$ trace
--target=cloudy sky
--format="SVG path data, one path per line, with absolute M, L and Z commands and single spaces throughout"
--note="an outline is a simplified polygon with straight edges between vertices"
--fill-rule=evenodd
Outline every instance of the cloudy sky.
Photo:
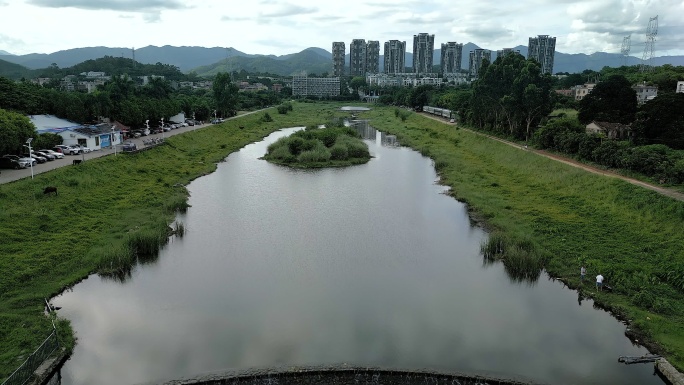
M 332 41 L 344 41 L 347 45 L 355 38 L 384 41 L 395 39 L 407 42 L 407 52 L 412 50 L 412 35 L 423 32 L 435 34 L 435 46 L 448 41 L 472 42 L 484 48 L 497 49 L 527 44 L 529 37 L 543 34 L 557 37 L 556 51 L 568 53 L 592 53 L 598 51 L 619 53 L 624 37 L 631 33 L 632 55 L 640 58 L 644 48 L 645 34 L 650 18 L 658 15 L 659 28 L 656 43 L 656 56 L 684 54 L 684 0 L 484 0 L 468 1 L 446 0 L 118 0 L 0 0 L 0 49 L 14 54 L 49 53 L 66 49 L 91 46 L 126 47 L 140 48 L 149 45 L 231 47 L 250 54 L 286 54 L 298 52 L 308 47 L 319 47 L 330 51 Z

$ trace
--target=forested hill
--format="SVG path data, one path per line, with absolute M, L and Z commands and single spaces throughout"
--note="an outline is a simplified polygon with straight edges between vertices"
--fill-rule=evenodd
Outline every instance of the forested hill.
M 18 64 L 13 63 L 5 61 L 0 59 L 0 75 L 8 78 L 17 79 L 24 77 L 29 77 L 31 73 L 30 70 Z
M 199 76 L 212 76 L 219 72 L 228 72 L 244 70 L 251 73 L 268 73 L 287 76 L 299 73 L 305 71 L 310 74 L 314 73 L 319 75 L 325 72 L 330 72 L 332 68 L 330 53 L 324 50 L 317 48 L 308 48 L 298 53 L 280 56 L 281 57 L 269 56 L 246 57 L 236 56 L 225 59 L 209 65 L 201 66 L 192 70 Z
M 95 71 L 96 72 L 104 72 L 108 75 L 121 75 L 126 74 L 132 77 L 147 75 L 152 75 L 163 76 L 168 80 L 184 80 L 188 77 L 180 71 L 176 66 L 160 63 L 154 64 L 143 64 L 127 58 L 107 56 L 98 59 L 88 60 L 67 68 L 60 68 L 57 66 L 51 66 L 47 68 L 31 71 L 34 77 L 43 77 L 60 78 L 69 75 L 77 75 L 83 72 Z
M 220 47 L 170 46 L 166 45 L 161 47 L 149 46 L 133 50 L 129 48 L 97 47 L 86 47 L 63 50 L 48 54 L 40 53 L 34 53 L 23 55 L 0 55 L 0 59 L 25 66 L 30 69 L 37 69 L 49 67 L 53 63 L 60 67 L 69 67 L 88 60 L 108 56 L 134 59 L 140 63 L 151 64 L 159 62 L 166 63 L 177 66 L 183 71 L 187 71 L 198 66 L 207 65 L 232 56 L 257 56 L 247 54 L 230 47 Z

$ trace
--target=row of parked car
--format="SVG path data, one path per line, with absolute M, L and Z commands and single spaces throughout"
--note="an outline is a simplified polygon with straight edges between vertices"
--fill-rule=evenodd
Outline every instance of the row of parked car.
M 40 163 L 44 163 L 58 159 L 64 158 L 66 154 L 75 155 L 83 153 L 87 153 L 91 151 L 91 149 L 87 147 L 75 145 L 70 146 L 64 145 L 58 145 L 51 149 L 45 149 L 33 150 L 30 156 L 26 154 L 20 156 L 8 154 L 0 157 L 0 168 L 11 169 L 19 169 L 34 166 Z

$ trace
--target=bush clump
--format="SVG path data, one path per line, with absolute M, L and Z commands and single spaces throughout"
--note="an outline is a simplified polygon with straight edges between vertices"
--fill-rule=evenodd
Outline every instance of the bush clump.
M 264 159 L 279 164 L 285 164 L 296 167 L 314 167 L 337 166 L 364 163 L 370 159 L 370 154 L 367 146 L 360 138 L 359 134 L 353 129 L 348 127 L 318 128 L 312 126 L 297 132 L 286 138 L 282 138 L 268 146 Z

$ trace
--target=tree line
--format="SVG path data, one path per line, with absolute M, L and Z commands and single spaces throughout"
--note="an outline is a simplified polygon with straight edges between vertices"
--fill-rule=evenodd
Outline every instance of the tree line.
M 406 106 L 418 109 L 425 105 L 451 109 L 461 122 L 479 130 L 518 141 L 527 141 L 541 148 L 562 152 L 577 158 L 611 167 L 627 169 L 647 175 L 660 182 L 684 183 L 684 114 L 684 94 L 675 93 L 676 80 L 684 79 L 684 67 L 662 66 L 649 73 L 636 72 L 636 67 L 604 68 L 596 77 L 602 79 L 589 94 L 580 101 L 558 94 L 553 90 L 585 83 L 587 73 L 570 75 L 560 79 L 540 72 L 539 64 L 516 53 L 511 53 L 490 63 L 484 60 L 479 79 L 470 86 L 450 87 L 421 86 L 413 88 L 382 88 L 379 103 Z M 624 124 L 624 134 L 610 140 L 605 134 L 586 134 L 586 124 L 596 121 Z M 635 92 L 631 87 L 638 81 L 659 85 L 658 97 L 638 106 Z M 578 110 L 577 117 L 552 115 L 552 110 L 571 107 Z
M 92 93 L 64 91 L 50 86 L 42 86 L 25 80 L 17 82 L 0 76 L 0 108 L 5 116 L 11 111 L 20 115 L 48 114 L 83 124 L 96 123 L 100 117 L 106 117 L 132 127 L 143 127 L 148 119 L 154 127 L 163 117 L 166 121 L 183 110 L 188 117 L 203 121 L 210 120 L 213 116 L 222 117 L 234 116 L 239 109 L 254 109 L 278 104 L 282 98 L 281 94 L 268 91 L 250 92 L 239 92 L 228 73 L 220 73 L 215 76 L 212 89 L 174 89 L 167 79 L 151 78 L 147 84 L 141 85 L 133 78 L 125 74 L 112 76 L 105 84 L 100 86 Z M 18 137 L 24 139 L 0 140 L 0 153 L 21 151 L 21 145 L 26 138 L 35 136 L 35 127 L 27 132 L 24 120 L 19 121 L 11 113 L 12 118 L 6 118 L 0 126 L 0 139 Z

